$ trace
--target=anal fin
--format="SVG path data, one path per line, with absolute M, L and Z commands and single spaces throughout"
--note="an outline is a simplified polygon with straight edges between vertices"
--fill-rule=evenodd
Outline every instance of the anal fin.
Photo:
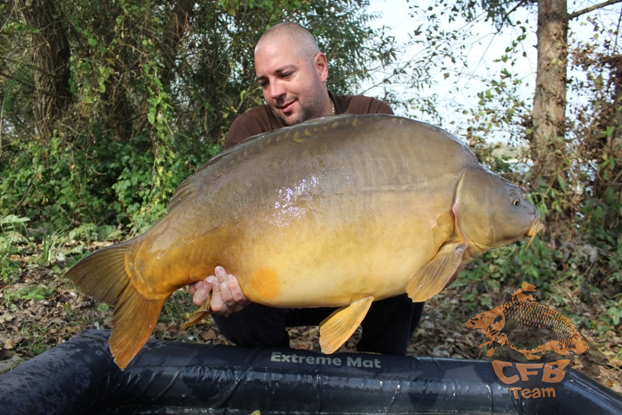
M 203 303 L 199 309 L 191 314 L 187 322 L 186 321 L 182 327 L 183 331 L 184 330 L 193 325 L 197 324 L 209 315 L 211 311 L 210 308 L 210 304 L 212 296 L 212 292 L 210 290 L 207 300 Z
M 461 263 L 467 245 L 463 243 L 455 243 L 443 246 L 432 260 L 426 264 L 416 273 L 410 279 L 405 290 L 414 302 L 424 302 L 440 292 L 446 285 L 457 270 Z
M 333 313 L 320 323 L 320 343 L 322 352 L 329 354 L 333 353 L 339 349 L 351 336 L 362 322 L 375 298 L 370 296 L 365 298 L 358 300 L 345 307 L 340 308 Z

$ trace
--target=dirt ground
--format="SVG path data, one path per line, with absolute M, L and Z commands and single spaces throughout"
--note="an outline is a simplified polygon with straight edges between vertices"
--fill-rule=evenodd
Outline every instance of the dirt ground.
M 0 283 L 0 373 L 4 373 L 40 353 L 74 337 L 88 328 L 111 329 L 112 311 L 107 305 L 97 303 L 78 292 L 71 283 L 59 276 L 62 272 L 60 267 L 42 267 L 24 258 L 13 258 L 22 262 L 22 273 L 15 283 Z M 464 322 L 487 309 L 473 310 L 473 305 L 461 300 L 466 292 L 477 289 L 459 281 L 426 303 L 424 316 L 410 344 L 408 355 L 469 359 L 485 359 L 485 349 L 479 349 L 480 345 L 488 340 L 484 335 L 468 328 Z M 590 363 L 585 359 L 577 360 L 573 367 L 589 375 L 602 384 L 622 394 L 622 334 L 618 331 L 595 331 L 580 330 L 600 356 Z M 166 304 L 154 334 L 156 338 L 164 340 L 203 343 L 228 343 L 218 333 L 210 317 L 204 324 L 181 330 L 185 317 L 194 310 L 189 293 L 180 291 L 173 295 Z M 319 351 L 317 327 L 290 328 L 291 344 L 293 348 Z M 574 308 L 581 315 L 596 319 L 602 311 L 597 300 L 589 304 L 581 303 Z M 342 351 L 353 351 L 359 333 L 355 333 L 352 339 L 343 347 Z M 494 357 L 503 358 L 498 352 Z

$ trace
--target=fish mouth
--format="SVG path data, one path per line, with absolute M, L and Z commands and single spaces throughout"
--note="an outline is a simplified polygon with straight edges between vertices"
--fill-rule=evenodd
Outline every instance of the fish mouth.
M 497 247 L 506 244 L 496 245 L 495 244 L 489 245 L 485 244 L 472 240 L 468 240 L 469 244 L 467 250 L 464 252 L 467 254 L 473 259 L 483 254 L 488 251 Z M 523 235 L 530 238 L 527 247 L 529 247 L 535 238 L 538 233 L 545 229 L 545 225 L 537 217 L 532 223 L 527 231 Z M 520 236 L 519 238 L 513 239 L 512 242 L 521 239 Z
M 535 238 L 538 233 L 545 229 L 545 225 L 538 219 L 536 219 L 525 234 L 525 236 L 530 238 L 529 243 L 528 241 L 527 247 L 529 247 Z

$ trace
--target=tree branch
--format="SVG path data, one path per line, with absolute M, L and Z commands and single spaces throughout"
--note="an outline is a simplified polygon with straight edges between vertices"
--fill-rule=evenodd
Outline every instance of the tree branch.
M 501 24 L 505 23 L 506 22 L 510 23 L 510 21 L 509 16 L 514 12 L 520 7 L 524 7 L 528 4 L 529 0 L 520 0 L 513 8 L 506 12 L 504 16 L 502 17 Z M 622 1 L 622 0 L 618 0 L 621 1 Z
M 609 0 L 602 3 L 596 4 L 581 10 L 579 10 L 568 15 L 568 20 L 571 20 L 582 15 L 590 12 L 597 9 L 603 8 L 610 5 L 622 2 L 622 0 Z
M 51 97 L 55 97 L 55 95 L 49 91 L 43 89 L 39 89 L 34 85 L 30 83 L 23 81 L 16 77 L 6 73 L 0 73 L 0 77 L 4 77 L 8 79 L 12 80 L 34 91 L 37 90 Z

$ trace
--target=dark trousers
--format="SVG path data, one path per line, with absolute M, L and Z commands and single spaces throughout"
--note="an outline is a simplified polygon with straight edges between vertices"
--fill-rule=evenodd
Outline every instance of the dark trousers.
M 256 303 L 252 303 L 243 309 L 226 317 L 215 315 L 213 317 L 221 333 L 230 341 L 237 345 L 250 346 L 289 347 L 289 336 L 285 327 L 317 325 L 333 312 L 336 308 L 317 308 L 289 309 L 268 307 Z M 418 324 L 423 312 L 424 303 L 414 303 L 405 293 L 399 296 L 374 302 L 371 306 L 361 325 L 363 329 L 361 338 L 356 349 L 363 352 L 371 352 L 394 355 L 405 355 L 409 341 Z

